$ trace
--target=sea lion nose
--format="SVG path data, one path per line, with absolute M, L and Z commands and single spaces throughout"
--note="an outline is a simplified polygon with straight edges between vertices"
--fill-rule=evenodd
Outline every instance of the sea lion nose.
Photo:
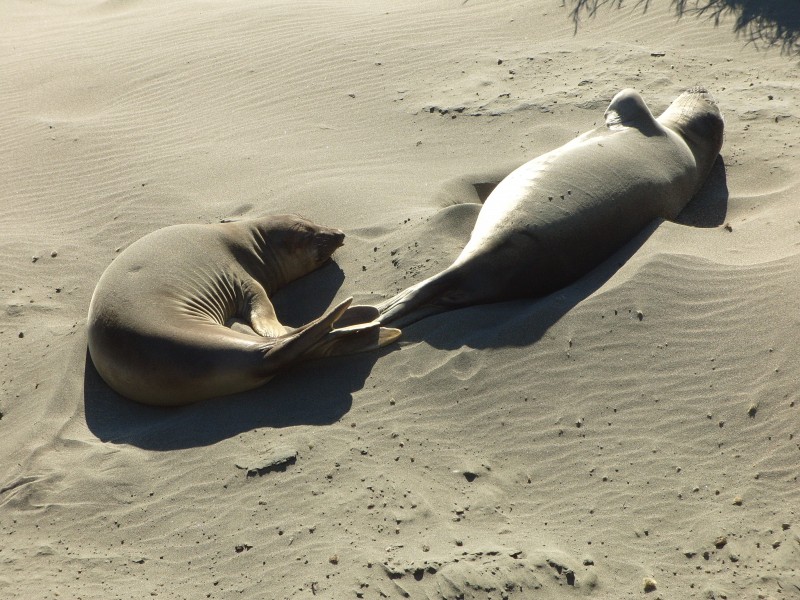
M 324 232 L 323 237 L 325 247 L 331 249 L 331 252 L 344 244 L 345 234 L 341 231 L 337 229 L 331 229 Z
M 344 244 L 345 234 L 341 231 L 337 229 L 330 229 L 319 233 L 317 237 L 318 241 L 318 246 L 320 253 L 320 259 L 324 259 L 330 256 L 338 248 Z

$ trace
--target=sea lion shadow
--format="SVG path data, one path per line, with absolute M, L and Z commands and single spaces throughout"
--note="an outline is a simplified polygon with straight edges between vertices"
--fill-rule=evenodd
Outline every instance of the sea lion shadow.
M 246 432 L 261 428 L 280 428 L 301 425 L 329 425 L 341 419 L 351 409 L 353 392 L 362 388 L 378 356 L 378 352 L 326 359 L 307 363 L 280 375 L 256 390 L 206 401 L 180 408 L 160 408 L 141 405 L 120 396 L 105 384 L 97 372 L 87 351 L 84 378 L 84 405 L 86 422 L 91 432 L 103 442 L 132 445 L 146 450 L 166 451 L 211 445 Z
M 453 350 L 465 346 L 477 349 L 527 346 L 537 341 L 571 309 L 602 287 L 641 248 L 664 221 L 657 218 L 610 257 L 575 282 L 542 298 L 520 300 L 473 306 L 428 317 L 404 329 L 404 339 L 408 342 L 423 341 L 439 349 Z M 724 160 L 719 155 L 705 183 L 674 221 L 679 224 L 700 228 L 713 228 L 724 224 L 727 212 L 728 192 Z
M 304 363 L 279 375 L 264 385 L 254 390 L 178 408 L 161 408 L 142 405 L 121 397 L 100 378 L 87 349 L 84 372 L 84 400 L 85 418 L 90 431 L 103 442 L 131 445 L 149 450 L 164 451 L 211 445 L 251 430 L 262 428 L 280 428 L 301 425 L 329 425 L 341 419 L 352 407 L 352 393 L 362 388 L 376 361 L 384 351 L 329 358 Z M 312 277 L 301 278 L 275 295 L 277 311 L 282 320 L 289 324 L 306 322 L 322 313 L 330 304 L 343 279 L 341 269 L 325 267 Z
M 345 275 L 342 269 L 335 262 L 331 261 L 326 265 L 310 274 L 294 281 L 270 297 L 277 314 L 283 324 L 293 327 L 298 327 L 317 318 L 331 306 L 336 293 L 341 287 L 344 281 Z
M 404 339 L 408 342 L 424 341 L 437 349 L 454 350 L 465 346 L 475 349 L 527 346 L 537 341 L 570 310 L 605 284 L 645 243 L 663 221 L 657 219 L 651 223 L 633 239 L 597 267 L 574 283 L 541 298 L 517 300 L 472 306 L 428 317 L 403 329 Z

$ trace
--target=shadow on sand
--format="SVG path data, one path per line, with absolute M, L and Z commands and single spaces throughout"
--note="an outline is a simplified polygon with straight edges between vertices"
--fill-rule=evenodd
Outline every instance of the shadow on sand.
M 157 408 L 141 405 L 121 397 L 108 387 L 97 372 L 87 350 L 84 377 L 84 405 L 86 422 L 92 433 L 104 442 L 129 444 L 145 449 L 162 451 L 209 445 L 261 427 L 279 428 L 300 425 L 324 425 L 334 423 L 350 410 L 353 392 L 362 388 L 375 362 L 382 353 L 376 352 L 333 358 L 305 363 L 283 374 L 256 390 L 179 408 Z M 345 276 L 337 266 L 331 265 L 290 285 L 275 296 L 276 310 L 286 323 L 296 325 L 308 321 L 322 313 L 331 303 Z
M 779 47 L 782 53 L 792 56 L 800 55 L 800 3 L 795 0 L 671 0 L 671 5 L 677 17 L 692 16 L 710 19 L 718 26 L 723 18 L 732 17 L 734 21 L 733 32 L 758 48 Z M 582 16 L 594 17 L 601 8 L 608 6 L 619 9 L 627 5 L 621 0 L 567 0 L 567 4 L 571 7 L 570 14 L 577 32 Z M 650 5 L 650 0 L 637 0 L 633 5 L 646 12 Z
M 128 444 L 150 450 L 163 451 L 210 445 L 257 428 L 277 428 L 301 425 L 326 425 L 338 421 L 351 409 L 353 393 L 362 388 L 376 361 L 397 347 L 393 346 L 382 351 L 320 360 L 301 365 L 253 391 L 179 408 L 152 408 L 124 399 L 109 388 L 98 374 L 87 351 L 84 376 L 84 406 L 87 425 L 94 435 L 104 442 Z M 602 286 L 633 256 L 662 222 L 654 221 L 651 225 L 603 263 L 575 283 L 544 298 L 475 306 L 426 318 L 404 330 L 404 338 L 409 341 L 423 340 L 437 348 L 452 349 L 467 345 L 474 348 L 485 348 L 529 345 L 537 340 L 567 312 Z M 330 305 L 344 278 L 343 272 L 334 264 L 301 279 L 275 294 L 274 303 L 283 322 L 295 326 L 312 320 Z M 728 197 L 724 161 L 719 157 L 705 185 L 676 220 L 680 223 L 696 227 L 715 227 L 724 223 Z M 431 219 L 432 226 L 440 225 L 439 219 Z

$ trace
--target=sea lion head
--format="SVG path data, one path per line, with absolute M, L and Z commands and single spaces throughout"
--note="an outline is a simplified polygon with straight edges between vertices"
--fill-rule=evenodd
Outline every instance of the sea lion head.
M 297 215 L 279 215 L 257 220 L 255 230 L 260 246 L 266 247 L 274 258 L 275 266 L 281 274 L 280 278 L 285 284 L 312 271 L 327 263 L 336 249 L 343 245 L 345 234 L 340 230 L 319 225 Z
M 658 120 L 662 125 L 669 128 L 679 134 L 691 149 L 697 163 L 699 173 L 704 177 L 710 170 L 723 144 L 724 122 L 716 101 L 706 88 L 698 85 L 683 92 L 661 115 Z

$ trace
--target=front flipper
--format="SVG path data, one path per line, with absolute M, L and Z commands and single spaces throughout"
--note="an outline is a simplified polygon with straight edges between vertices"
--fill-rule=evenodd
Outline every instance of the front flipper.
M 279 337 L 287 334 L 289 330 L 279 322 L 274 308 L 264 288 L 254 279 L 242 285 L 242 292 L 244 296 L 244 317 L 250 324 L 253 330 L 259 335 L 265 337 Z
M 652 131 L 658 130 L 658 126 L 654 117 L 639 93 L 631 89 L 624 89 L 615 95 L 604 114 L 607 127 L 612 130 L 618 130 L 628 127 L 636 128 L 647 134 Z

